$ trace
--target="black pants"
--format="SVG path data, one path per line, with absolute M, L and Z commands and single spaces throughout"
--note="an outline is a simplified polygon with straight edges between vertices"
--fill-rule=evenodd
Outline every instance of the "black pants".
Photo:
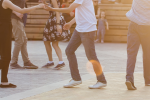
M 7 77 L 9 65 L 11 58 L 11 46 L 12 32 L 12 27 L 11 22 L 7 22 L 7 23 L 0 22 L 0 62 L 1 76 L 1 82 L 8 82 L 8 78 Z

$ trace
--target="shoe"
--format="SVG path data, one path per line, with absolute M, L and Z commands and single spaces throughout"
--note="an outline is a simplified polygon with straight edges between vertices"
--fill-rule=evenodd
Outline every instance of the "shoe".
M 99 43 L 99 40 L 98 39 L 93 42 L 98 43 Z
M 59 64 L 55 67 L 53 68 L 57 70 L 58 70 L 65 66 L 65 63 L 61 63 L 63 64 Z
M 41 67 L 44 68 L 48 68 L 54 65 L 54 63 L 48 63 L 43 66 Z
M 104 43 L 103 39 L 102 41 L 101 39 L 101 43 Z
M 100 82 L 98 82 L 94 85 L 89 86 L 89 89 L 99 89 L 103 87 L 106 87 L 107 85 L 107 84 Z
M 127 80 L 125 84 L 126 84 L 128 90 L 136 90 L 137 89 L 132 82 L 128 81 Z
M 37 66 L 33 64 L 29 61 L 30 62 L 24 63 L 24 68 L 27 69 L 38 69 L 38 67 Z
M 76 81 L 72 79 L 69 83 L 64 85 L 64 88 L 71 88 L 78 85 L 82 83 L 82 81 Z
M 14 64 L 10 64 L 10 68 L 13 69 L 25 69 L 16 63 L 12 63 Z
M 13 84 L 9 83 L 9 85 L 4 85 L 0 84 L 0 88 L 16 88 L 17 86 Z
M 145 86 L 150 86 L 150 84 L 145 84 Z

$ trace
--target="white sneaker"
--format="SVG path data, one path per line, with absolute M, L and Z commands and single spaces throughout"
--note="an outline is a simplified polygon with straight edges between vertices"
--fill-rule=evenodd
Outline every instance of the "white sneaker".
M 103 39 L 102 41 L 101 39 L 101 43 L 104 43 Z
M 98 82 L 94 85 L 89 86 L 89 89 L 99 89 L 103 87 L 106 87 L 108 85 L 100 82 Z
M 64 85 L 64 88 L 71 88 L 82 83 L 82 81 L 76 81 L 72 79 L 69 83 Z

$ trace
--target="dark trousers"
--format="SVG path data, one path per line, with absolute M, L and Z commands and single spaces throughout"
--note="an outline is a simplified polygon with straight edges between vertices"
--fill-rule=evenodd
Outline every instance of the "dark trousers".
M 83 33 L 79 32 L 76 30 L 75 30 L 68 45 L 66 49 L 66 53 L 69 63 L 71 74 L 73 80 L 80 81 L 81 79 L 78 68 L 77 60 L 76 57 L 75 52 L 77 49 L 81 44 L 82 43 L 84 47 L 86 55 L 89 61 L 91 60 L 95 61 L 99 63 L 99 61 L 96 55 L 94 42 L 95 32 L 96 31 L 84 33 L 83 31 Z M 106 83 L 105 77 L 103 73 L 103 71 L 101 74 L 97 76 L 97 80 L 103 83 Z M 100 69 L 98 67 L 100 66 L 96 66 L 98 65 L 93 63 L 92 62 L 95 73 Z
M 127 37 L 128 38 L 127 43 L 127 71 L 126 80 L 128 80 L 134 83 L 134 77 L 133 75 L 135 67 L 136 59 L 140 44 L 142 45 L 143 55 L 143 68 L 144 72 L 145 84 L 150 84 L 150 26 L 143 25 L 139 25 L 133 22 L 131 22 L 129 26 L 129 29 Z
M 11 46 L 12 32 L 12 27 L 11 22 L 9 23 L 3 22 L 5 23 L 0 22 L 0 62 L 1 76 L 1 82 L 8 82 L 7 76 L 8 72 L 9 65 L 11 58 Z

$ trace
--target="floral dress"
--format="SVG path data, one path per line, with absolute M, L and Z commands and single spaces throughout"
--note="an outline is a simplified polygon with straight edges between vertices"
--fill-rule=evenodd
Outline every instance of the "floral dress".
M 56 12 L 50 11 L 49 12 L 50 17 L 49 18 L 44 29 L 43 36 L 43 41 L 52 41 L 50 42 L 56 41 L 60 41 L 66 39 L 68 39 L 69 40 L 71 36 L 70 31 L 68 30 L 63 30 L 63 27 L 62 29 L 62 33 L 57 32 L 57 23 Z M 64 18 L 60 12 L 60 24 L 62 28 L 63 26 L 66 22 L 65 22 Z M 60 9 L 62 5 L 62 1 L 64 0 L 57 0 L 58 6 Z M 52 2 L 51 0 L 50 1 L 50 2 L 49 6 L 53 7 Z

